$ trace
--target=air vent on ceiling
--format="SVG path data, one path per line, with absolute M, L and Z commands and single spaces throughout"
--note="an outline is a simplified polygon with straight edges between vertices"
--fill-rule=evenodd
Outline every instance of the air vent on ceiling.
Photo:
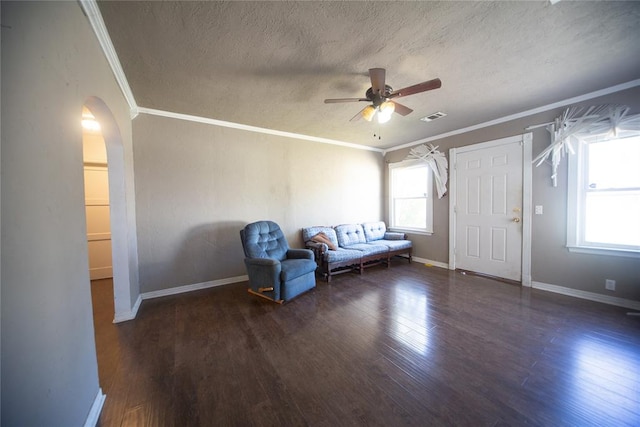
M 425 122 L 429 122 L 446 116 L 448 114 L 441 112 L 436 112 L 434 113 L 429 115 L 421 118 L 420 120 L 424 121 Z

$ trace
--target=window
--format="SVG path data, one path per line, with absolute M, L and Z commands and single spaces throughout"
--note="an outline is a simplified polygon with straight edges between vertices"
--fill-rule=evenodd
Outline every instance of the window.
M 389 193 L 390 197 L 389 204 L 390 228 L 406 231 L 429 233 L 433 232 L 432 192 L 431 171 L 424 162 L 416 161 L 405 161 L 405 162 L 389 164 Z
M 570 250 L 597 253 L 617 251 L 619 255 L 640 255 L 640 135 L 607 140 L 588 138 L 578 145 L 577 154 L 569 156 L 569 174 L 567 232 L 567 245 Z

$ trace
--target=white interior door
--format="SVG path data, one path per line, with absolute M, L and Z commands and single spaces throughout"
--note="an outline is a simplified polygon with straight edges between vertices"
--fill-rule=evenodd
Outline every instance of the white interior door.
M 90 280 L 109 278 L 113 277 L 111 235 L 110 228 L 110 213 L 109 196 L 108 175 L 106 167 L 97 167 L 85 166 L 84 171 L 86 216 Z
M 526 282 L 523 266 L 523 227 L 529 227 L 528 217 L 531 203 L 525 203 L 523 195 L 525 147 L 522 135 L 474 145 L 452 150 L 451 155 L 455 177 L 452 182 L 453 219 L 452 235 L 454 268 L 463 269 L 508 279 Z

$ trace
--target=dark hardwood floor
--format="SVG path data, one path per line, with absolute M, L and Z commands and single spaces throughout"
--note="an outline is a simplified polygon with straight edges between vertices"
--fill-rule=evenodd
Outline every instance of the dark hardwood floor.
M 337 275 L 330 284 L 318 280 L 317 288 L 282 306 L 247 294 L 245 282 L 143 302 L 136 319 L 114 326 L 111 280 L 92 283 L 100 384 L 107 397 L 99 421 L 100 426 L 278 426 L 440 425 L 481 426 L 525 425 L 558 426 L 640 426 L 640 318 L 625 315 L 628 310 L 417 264 L 398 261 L 389 269 L 373 267 L 361 275 Z

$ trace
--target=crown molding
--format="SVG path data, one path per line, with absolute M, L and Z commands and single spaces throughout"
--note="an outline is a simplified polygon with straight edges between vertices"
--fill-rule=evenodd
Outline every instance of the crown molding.
M 607 88 L 542 106 L 489 121 L 433 136 L 385 149 L 381 149 L 373 147 L 341 141 L 263 128 L 184 114 L 146 108 L 138 107 L 103 20 L 96 0 L 78 0 L 84 13 L 87 17 L 104 53 L 119 86 L 130 108 L 130 115 L 132 119 L 142 113 L 202 123 L 260 133 L 341 146 L 370 151 L 379 152 L 385 155 L 390 152 L 488 127 L 525 117 L 557 108 L 595 98 L 635 87 L 640 86 L 640 79 L 634 80 Z
M 635 87 L 640 86 L 640 79 L 636 79 L 631 81 L 589 93 L 542 106 L 489 121 L 437 135 L 425 138 L 386 149 L 383 154 L 405 148 L 412 147 L 416 145 L 441 139 L 448 137 L 465 133 L 495 125 L 514 120 L 529 116 L 557 108 L 595 98 L 607 95 Z
M 130 115 L 133 120 L 138 114 L 138 107 L 125 75 L 114 47 L 112 43 L 98 6 L 96 0 L 78 0 L 85 15 L 88 19 L 115 77 L 117 82 L 130 109 Z
M 146 114 L 193 122 L 202 123 L 222 127 L 230 128 L 252 132 L 314 142 L 341 146 L 350 148 L 383 153 L 383 149 L 341 141 L 282 131 L 275 130 L 230 122 L 198 116 L 147 108 L 143 107 L 139 107 L 138 112 L 142 114 Z

